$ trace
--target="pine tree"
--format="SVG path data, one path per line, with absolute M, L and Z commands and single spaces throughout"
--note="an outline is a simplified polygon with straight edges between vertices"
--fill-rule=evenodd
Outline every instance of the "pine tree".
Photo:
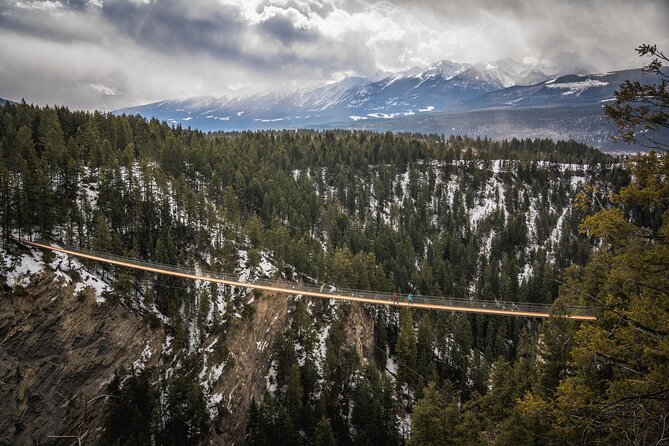
M 239 226 L 240 213 L 239 206 L 236 195 L 234 190 L 231 186 L 227 186 L 223 192 L 222 204 L 225 214 L 224 214 L 227 221 L 234 226 Z
M 374 365 L 370 364 L 364 368 L 361 378 L 356 385 L 353 400 L 353 410 L 351 416 L 351 422 L 355 429 L 355 444 L 368 445 L 382 444 L 389 445 L 397 444 L 398 438 L 396 415 L 397 408 L 391 381 L 385 374 L 380 374 Z
M 660 136 L 660 131 L 666 131 L 669 127 L 669 76 L 663 68 L 663 64 L 669 63 L 669 59 L 656 45 L 644 44 L 637 48 L 638 56 L 648 56 L 653 57 L 652 61 L 642 70 L 646 73 L 650 73 L 659 78 L 659 83 L 644 83 L 637 81 L 633 82 L 627 81 L 622 83 L 619 88 L 614 94 L 614 103 L 605 105 L 605 112 L 616 124 L 619 134 L 618 139 L 627 143 L 633 142 L 653 150 L 666 150 L 669 146 Z
M 110 396 L 108 400 L 108 407 L 104 430 L 101 440 L 102 445 L 150 445 L 160 430 L 156 419 L 158 414 L 158 392 L 150 385 L 149 374 L 146 370 L 138 375 L 134 372 L 122 382 L 118 370 L 107 388 L 107 392 Z
M 669 152 L 661 155 L 652 152 L 633 157 L 628 165 L 632 182 L 610 198 L 611 205 L 585 218 L 581 230 L 602 243 L 585 267 L 573 272 L 562 289 L 562 298 L 570 302 L 586 302 L 605 307 L 598 321 L 582 325 L 575 336 L 569 365 L 570 373 L 559 383 L 553 399 L 529 394 L 518 407 L 524 420 L 553 420 L 549 430 L 544 427 L 544 435 L 572 443 L 595 444 L 660 444 L 665 442 L 669 415 L 669 351 L 666 347 L 666 340 L 669 335 L 669 282 L 665 271 L 669 268 Z M 640 125 L 648 131 L 668 124 L 668 114 L 652 115 L 635 108 L 650 98 L 645 93 L 664 89 L 656 101 L 661 104 L 668 85 L 664 81 L 648 89 L 626 83 L 616 95 L 616 104 L 606 112 L 617 121 L 623 140 L 629 139 L 628 131 Z M 639 53 L 662 56 L 654 47 L 642 46 Z M 553 370 L 545 371 L 549 382 L 554 382 Z M 524 432 L 535 432 L 537 424 L 525 427 Z M 660 69 L 661 63 L 656 59 L 649 69 Z M 647 122 L 653 116 L 657 123 Z M 649 133 L 647 141 L 652 141 L 653 135 Z M 588 209 L 587 203 L 582 203 L 581 208 Z
M 455 437 L 455 427 L 457 423 L 458 412 L 457 407 L 453 404 L 447 404 L 445 398 L 433 384 L 426 388 L 424 397 L 417 402 L 414 408 L 411 425 L 412 427 L 411 436 L 408 442 L 408 446 L 441 446 L 454 445 L 458 444 Z
M 13 186 L 12 176 L 3 164 L 0 164 L 0 222 L 2 233 L 3 241 L 8 241 L 12 232 L 13 226 L 16 220 L 12 204 L 14 184 Z
M 95 224 L 91 240 L 91 249 L 101 252 L 111 252 L 111 243 L 110 230 L 106 219 L 103 215 L 99 213 L 95 219 Z
M 566 318 L 564 308 L 559 300 L 552 309 L 553 315 L 542 324 L 539 348 L 540 361 L 539 364 L 540 388 L 545 392 L 551 393 L 566 376 L 568 363 L 570 356 L 570 352 L 573 347 L 573 343 L 577 325 L 573 320 Z
M 417 342 L 416 368 L 419 375 L 417 388 L 420 390 L 427 384 L 426 380 L 436 381 L 436 368 L 433 360 L 434 356 L 434 333 L 431 319 L 429 313 L 424 313 L 421 318 L 418 325 Z
M 162 440 L 165 445 L 179 445 L 196 443 L 207 431 L 209 419 L 204 400 L 201 385 L 198 380 L 194 380 L 179 370 L 169 381 L 167 393 L 166 421 Z
M 336 443 L 333 431 L 330 423 L 328 419 L 323 417 L 319 421 L 316 426 L 314 436 L 314 446 L 336 446 Z
M 402 309 L 400 313 L 400 329 L 395 348 L 397 354 L 398 364 L 398 383 L 405 383 L 409 385 L 409 388 L 413 388 L 417 380 L 416 373 L 417 350 L 416 341 L 414 330 L 412 312 L 406 309 Z

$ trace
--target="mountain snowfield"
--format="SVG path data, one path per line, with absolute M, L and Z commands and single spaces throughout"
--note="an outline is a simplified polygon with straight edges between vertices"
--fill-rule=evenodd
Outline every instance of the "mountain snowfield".
M 550 72 L 546 67 L 518 62 L 511 59 L 502 59 L 491 63 L 485 62 L 469 64 L 443 60 L 421 68 L 410 68 L 374 81 L 360 77 L 349 77 L 335 83 L 319 87 L 294 90 L 281 90 L 245 96 L 215 98 L 211 96 L 178 100 L 170 100 L 116 110 L 116 114 L 138 114 L 148 118 L 157 118 L 172 124 L 208 131 L 234 131 L 254 129 L 339 128 L 365 128 L 373 130 L 385 130 L 388 125 L 382 121 L 392 120 L 395 131 L 415 131 L 429 133 L 462 134 L 460 130 L 450 127 L 446 124 L 430 125 L 429 119 L 443 120 L 444 116 L 457 113 L 474 114 L 484 111 L 512 111 L 531 108 L 541 108 L 543 112 L 578 107 L 582 109 L 589 107 L 588 125 L 596 132 L 612 133 L 609 127 L 603 125 L 596 117 L 602 115 L 601 106 L 613 98 L 614 92 L 624 80 L 654 81 L 653 77 L 642 73 L 640 69 L 595 74 Z M 591 144 L 577 133 L 569 134 L 569 122 L 562 125 L 568 137 Z M 506 138 L 515 137 L 512 126 L 494 134 Z M 487 136 L 482 129 L 469 129 L 469 136 Z M 608 137 L 597 146 L 608 148 Z
M 138 113 L 147 117 L 156 117 L 174 124 L 188 125 L 206 130 L 238 130 L 246 128 L 275 128 L 330 124 L 338 120 L 355 121 L 357 116 L 381 119 L 430 111 L 443 111 L 446 105 L 454 105 L 455 101 L 464 99 L 477 92 L 488 92 L 516 85 L 525 85 L 529 82 L 550 79 L 538 67 L 519 63 L 508 58 L 491 63 L 466 64 L 445 60 L 420 68 L 416 67 L 394 73 L 376 81 L 360 77 L 349 77 L 335 83 L 315 88 L 307 88 L 291 91 L 273 91 L 268 93 L 234 97 L 205 97 L 166 101 L 118 110 L 117 113 Z

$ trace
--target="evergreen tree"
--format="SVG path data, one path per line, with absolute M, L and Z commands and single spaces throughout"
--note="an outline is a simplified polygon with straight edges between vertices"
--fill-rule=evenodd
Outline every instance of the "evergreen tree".
M 200 383 L 182 372 L 178 372 L 170 379 L 167 389 L 167 401 L 166 410 L 162 415 L 166 421 L 162 437 L 163 445 L 179 445 L 195 443 L 206 434 L 208 427 L 208 417 Z
M 321 418 L 316 426 L 314 437 L 314 446 L 336 446 L 336 442 L 329 420 L 326 418 Z
M 528 420 L 553 420 L 550 426 L 542 426 L 544 437 L 585 444 L 660 444 L 666 441 L 666 420 L 669 416 L 669 392 L 666 378 L 669 374 L 669 357 L 665 348 L 669 318 L 669 285 L 665 271 L 669 266 L 669 154 L 649 153 L 633 157 L 628 165 L 632 178 L 632 182 L 610 198 L 611 205 L 586 217 L 581 229 L 601 241 L 601 245 L 584 268 L 571 276 L 562 290 L 563 298 L 572 301 L 589 301 L 605 307 L 605 311 L 596 322 L 582 325 L 576 334 L 571 352 L 570 372 L 559 384 L 553 399 L 529 394 L 519 405 L 519 417 Z M 649 99 L 644 94 L 662 89 L 657 104 L 666 96 L 667 83 L 664 79 L 660 84 L 647 88 L 628 83 L 622 86 L 616 96 L 617 103 L 606 111 L 618 121 L 622 139 L 629 139 L 628 131 L 640 125 L 650 131 L 658 128 L 646 119 L 658 119 L 659 126 L 666 126 L 669 116 L 635 108 Z M 529 425 L 519 424 L 521 434 L 533 433 L 539 424 Z M 641 46 L 640 53 L 662 56 L 655 47 Z M 661 70 L 660 59 L 655 59 L 648 69 Z M 590 208 L 583 195 L 580 208 Z M 548 369 L 548 380 L 554 382 L 553 371 Z
M 424 397 L 416 402 L 412 419 L 412 431 L 411 436 L 408 442 L 408 446 L 439 446 L 454 445 L 458 444 L 455 435 L 455 427 L 458 421 L 458 413 L 457 406 L 447 403 L 444 397 L 434 385 L 431 385 L 426 388 Z
M 398 383 L 407 383 L 411 389 L 417 381 L 416 372 L 417 349 L 416 338 L 414 332 L 413 319 L 411 310 L 402 309 L 400 313 L 400 327 L 395 349 L 398 361 Z
M 418 380 L 418 390 L 422 389 L 427 384 L 426 380 L 436 381 L 437 377 L 437 373 L 436 366 L 434 362 L 434 334 L 431 319 L 429 314 L 425 312 L 422 316 L 418 325 L 417 343 L 416 350 L 416 368 L 419 375 Z
M 117 371 L 107 389 L 109 406 L 103 434 L 101 440 L 102 445 L 148 445 L 153 444 L 160 426 L 157 422 L 158 408 L 158 394 L 149 381 L 149 372 L 144 371 L 137 376 L 134 372 L 121 384 L 121 379 Z

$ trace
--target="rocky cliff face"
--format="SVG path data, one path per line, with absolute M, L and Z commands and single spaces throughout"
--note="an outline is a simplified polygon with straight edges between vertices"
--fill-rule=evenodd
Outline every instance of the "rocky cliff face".
M 242 321 L 229 332 L 225 342 L 228 352 L 227 363 L 232 365 L 225 367 L 225 371 L 212 389 L 213 398 L 218 401 L 217 414 L 213 421 L 213 431 L 209 443 L 224 445 L 240 445 L 245 444 L 248 411 L 252 400 L 261 401 L 268 386 L 271 373 L 273 347 L 278 336 L 282 336 L 291 319 L 291 314 L 296 298 L 274 293 L 264 293 L 252 303 L 252 316 L 246 321 Z M 360 358 L 369 359 L 372 355 L 373 322 L 366 310 L 360 304 L 353 304 L 345 322 L 348 345 L 354 347 Z M 317 302 L 318 298 L 304 298 L 308 306 L 311 299 Z M 320 321 L 321 330 L 325 330 L 326 322 Z
M 345 321 L 345 328 L 347 343 L 355 348 L 357 355 L 365 362 L 373 356 L 373 337 L 374 329 L 373 322 L 369 315 L 362 305 L 358 304 L 351 304 L 351 311 Z
M 176 363 L 168 327 L 134 309 L 123 304 L 103 303 L 93 288 L 77 285 L 77 274 L 47 268 L 15 281 L 15 288 L 5 288 L 0 299 L 0 397 L 5 402 L 0 408 L 0 444 L 97 444 L 102 432 L 110 398 L 105 389 L 116 373 L 129 374 L 132 369 L 149 368 L 155 377 Z M 248 410 L 252 399 L 261 400 L 268 385 L 275 340 L 284 333 L 290 321 L 295 298 L 273 293 L 264 293 L 248 301 L 244 317 L 234 319 L 226 332 L 205 334 L 198 354 L 210 412 L 212 430 L 206 437 L 209 444 L 244 444 Z M 361 358 L 370 358 L 373 329 L 371 319 L 362 306 L 353 305 L 345 321 L 347 340 Z M 321 320 L 321 333 L 327 333 L 326 322 Z M 226 351 L 223 358 L 215 352 Z
M 160 352 L 166 335 L 162 328 L 153 328 L 138 314 L 122 306 L 96 303 L 90 289 L 75 295 L 73 285 L 64 283 L 63 279 L 52 272 L 44 272 L 33 277 L 28 286 L 13 292 L 4 292 L 0 302 L 0 397 L 4 403 L 0 407 L 0 442 L 8 444 L 40 444 L 55 443 L 72 444 L 78 438 L 84 444 L 93 444 L 104 420 L 106 399 L 105 388 L 117 369 L 129 370 L 148 345 L 155 351 Z M 148 365 L 152 365 L 159 360 L 159 354 L 148 360 Z M 71 436 L 59 440 L 57 436 Z
M 222 409 L 214 423 L 215 430 L 212 442 L 218 444 L 243 444 L 246 430 L 247 414 L 252 398 L 260 401 L 267 385 L 267 377 L 271 364 L 271 352 L 276 337 L 281 335 L 288 322 L 288 313 L 289 301 L 285 296 L 267 293 L 254 302 L 254 311 L 251 320 L 234 330 L 227 339 L 226 344 L 234 365 L 228 369 L 214 388 L 216 394 L 220 395 Z

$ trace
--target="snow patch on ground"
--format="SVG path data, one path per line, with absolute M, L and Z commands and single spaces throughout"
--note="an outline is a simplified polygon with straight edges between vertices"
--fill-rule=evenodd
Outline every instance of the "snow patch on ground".
M 530 201 L 530 206 L 527 212 L 526 217 L 526 222 L 528 239 L 534 244 L 537 240 L 537 218 L 539 214 L 537 207 L 537 199 L 531 196 Z
M 323 367 L 325 362 L 326 354 L 326 341 L 329 336 L 330 326 L 329 324 L 325 324 L 322 330 L 318 334 L 318 340 L 316 354 L 316 365 L 320 376 L 324 375 Z
M 494 177 L 489 179 L 482 193 L 475 206 L 469 210 L 470 222 L 471 227 L 474 227 L 478 222 L 503 206 L 504 185 Z M 500 203 L 497 202 L 496 195 L 500 198 Z
M 532 275 L 533 271 L 533 267 L 529 264 L 525 264 L 523 270 L 518 275 L 518 279 L 519 283 L 527 282 Z
M 268 391 L 272 394 L 276 393 L 277 385 L 277 365 L 276 361 L 272 361 L 268 374 L 266 377 L 266 387 Z
M 134 361 L 133 366 L 136 372 L 143 370 L 153 354 L 151 347 L 149 343 L 147 343 L 143 351 L 138 359 Z
M 207 403 L 208 409 L 212 418 L 216 415 L 218 414 L 218 412 L 217 408 L 220 403 L 221 402 L 223 397 L 222 393 L 214 393 L 209 396 Z
M 77 272 L 80 278 L 72 290 L 76 294 L 89 287 L 95 293 L 96 303 L 106 302 L 102 294 L 111 288 L 98 274 L 88 271 L 79 260 L 58 252 L 53 252 L 53 260 L 47 265 L 61 281 L 64 286 L 73 283 L 72 273 Z M 7 271 L 6 280 L 8 286 L 13 287 L 19 286 L 23 287 L 27 286 L 34 275 L 44 272 L 47 268 L 43 254 L 40 250 L 32 249 L 17 256 L 7 253 L 4 249 L 0 249 L 0 260 L 5 271 Z
M 106 302 L 105 298 L 103 297 L 103 293 L 109 290 L 110 286 L 101 279 L 95 275 L 91 274 L 84 270 L 80 270 L 81 277 L 81 281 L 76 284 L 74 290 L 75 294 L 80 292 L 88 288 L 92 289 L 95 294 L 96 303 L 102 303 Z
M 246 282 L 249 280 L 250 275 L 251 271 L 248 267 L 248 252 L 244 250 L 238 250 L 238 263 L 237 267 L 239 272 L 239 281 Z
M 387 353 L 386 370 L 393 376 L 397 376 L 397 365 L 394 358 L 390 355 L 389 351 L 387 349 Z
M 19 286 L 24 287 L 28 285 L 32 276 L 41 272 L 45 269 L 45 265 L 42 252 L 37 250 L 30 250 L 30 252 L 21 254 L 18 258 L 14 258 L 10 255 L 3 251 L 2 258 L 4 266 L 7 271 L 6 281 L 8 286 L 13 287 Z
M 565 207 L 558 219 L 555 226 L 552 231 L 549 239 L 554 251 L 562 236 L 562 229 L 564 222 L 564 220 L 569 210 L 569 207 Z
M 275 265 L 271 261 L 266 252 L 261 252 L 261 260 L 257 268 L 257 272 L 262 276 L 266 278 L 270 278 L 276 273 L 277 269 Z

